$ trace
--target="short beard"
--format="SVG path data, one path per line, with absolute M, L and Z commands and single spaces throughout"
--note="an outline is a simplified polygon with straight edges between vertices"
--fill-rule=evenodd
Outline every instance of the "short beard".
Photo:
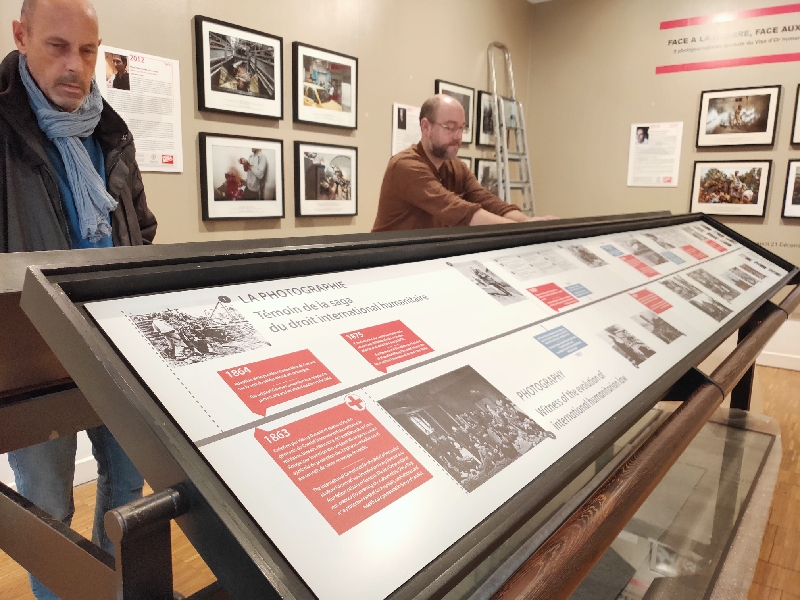
M 453 151 L 453 156 L 449 156 L 450 149 L 450 145 L 441 145 L 431 144 L 431 155 L 436 158 L 440 160 L 450 160 L 454 158 L 458 151 L 457 147 L 454 153 Z

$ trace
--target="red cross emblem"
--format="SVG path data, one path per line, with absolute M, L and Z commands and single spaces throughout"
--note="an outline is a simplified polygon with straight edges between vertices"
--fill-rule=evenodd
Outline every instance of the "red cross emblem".
M 351 395 L 346 397 L 346 405 L 350 408 L 357 411 L 363 411 L 366 407 L 363 400 L 357 396 Z

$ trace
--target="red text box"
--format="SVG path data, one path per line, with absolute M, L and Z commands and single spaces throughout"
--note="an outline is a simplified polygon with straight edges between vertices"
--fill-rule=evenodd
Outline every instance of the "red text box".
M 657 271 L 636 257 L 632 255 L 624 255 L 619 258 L 645 275 L 645 276 L 650 277 L 658 276 L 659 274 Z
M 553 310 L 557 311 L 568 306 L 579 302 L 579 300 L 569 293 L 554 283 L 551 283 L 527 289 L 528 291 Z
M 343 338 L 350 344 L 371 364 L 378 370 L 385 373 L 390 366 L 406 361 L 434 351 L 400 320 L 341 334 Z
M 248 407 L 254 413 L 264 416 L 268 408 L 282 403 L 340 383 L 338 379 L 307 349 L 217 372 Z
M 338 405 L 280 428 L 267 431 L 255 429 L 256 439 L 331 526 L 340 535 L 377 513 L 433 477 L 367 409 L 357 395 L 351 395 L 345 404 Z
M 708 239 L 707 238 L 706 243 L 716 250 L 720 252 L 726 252 L 727 250 L 725 247 L 714 240 L 710 240 Z
M 654 293 L 646 289 L 631 293 L 631 296 L 655 313 L 659 314 L 671 308 L 673 306 Z
M 708 256 L 693 246 L 691 245 L 686 245 L 681 247 L 687 254 L 691 256 L 697 260 L 705 260 Z

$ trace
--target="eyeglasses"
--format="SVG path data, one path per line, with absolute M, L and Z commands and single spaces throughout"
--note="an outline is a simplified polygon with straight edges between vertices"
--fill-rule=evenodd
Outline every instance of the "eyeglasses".
M 466 127 L 465 125 L 459 126 L 458 127 L 454 125 L 448 124 L 444 124 L 437 122 L 430 122 L 435 125 L 438 125 L 448 133 L 452 135 L 455 134 L 461 135 L 465 131 Z

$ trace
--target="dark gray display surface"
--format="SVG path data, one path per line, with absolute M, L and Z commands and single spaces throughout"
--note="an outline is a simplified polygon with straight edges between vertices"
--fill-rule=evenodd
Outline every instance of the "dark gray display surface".
M 234 596 L 249 597 L 263 593 L 268 580 L 282 597 L 310 597 L 311 590 L 291 567 L 255 521 L 246 506 L 242 507 L 195 447 L 206 438 L 186 434 L 180 419 L 171 420 L 150 392 L 146 371 L 136 375 L 94 324 L 81 305 L 86 302 L 189 289 L 289 278 L 449 258 L 455 265 L 467 253 L 500 251 L 497 270 L 548 269 L 539 263 L 511 264 L 506 259 L 516 247 L 604 235 L 618 236 L 624 232 L 712 221 L 694 216 L 579 223 L 566 222 L 472 231 L 439 232 L 409 236 L 336 238 L 337 248 L 326 248 L 311 241 L 301 247 L 286 246 L 242 251 L 233 245 L 228 253 L 216 243 L 215 255 L 194 261 L 184 253 L 171 256 L 167 248 L 157 261 L 142 261 L 132 265 L 44 270 L 30 274 L 23 301 L 28 312 L 82 390 L 156 489 L 191 480 L 194 507 L 181 523 L 208 562 Z M 795 268 L 715 224 L 715 233 L 720 231 L 750 254 L 768 258 L 770 266 L 781 270 L 745 304 L 735 307 L 714 332 L 653 379 L 597 430 L 573 447 L 517 493 L 499 499 L 500 506 L 451 545 L 392 595 L 399 597 L 431 596 L 452 586 L 463 570 L 501 541 L 653 405 L 675 381 L 739 326 L 756 307 L 789 280 Z M 640 271 L 629 264 L 632 288 L 644 286 Z M 523 289 L 525 301 L 542 309 L 541 299 Z M 589 252 L 608 265 L 620 257 Z M 595 260 L 584 254 L 576 259 L 561 257 L 578 265 Z M 627 255 L 649 257 L 633 244 Z M 662 328 L 660 334 L 668 340 L 678 334 Z M 583 298 L 583 291 L 573 287 L 573 298 Z M 541 352 L 554 353 L 544 345 Z

